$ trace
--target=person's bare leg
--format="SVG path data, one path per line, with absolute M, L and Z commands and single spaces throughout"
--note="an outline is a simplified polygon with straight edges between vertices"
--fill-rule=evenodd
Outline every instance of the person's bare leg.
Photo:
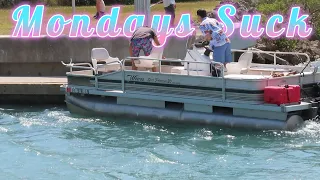
M 132 46 L 132 45 L 130 42 L 129 51 L 130 57 L 133 57 Z M 132 70 L 137 70 L 137 68 L 134 63 L 134 59 L 131 60 L 132 64 Z
M 173 16 L 171 22 L 171 27 L 174 27 L 175 21 L 174 23 L 175 18 Z
M 131 60 L 132 64 L 132 70 L 137 70 L 137 68 L 134 63 L 134 59 Z
M 173 10 L 172 17 L 171 26 L 174 27 L 175 21 L 176 8 L 176 4 L 173 5 Z
M 224 72 L 227 72 L 227 69 L 226 64 L 228 63 L 224 63 Z
M 102 16 L 104 15 L 105 9 L 105 5 L 104 0 L 96 0 L 96 10 L 97 12 L 95 16 L 93 17 L 97 19 L 98 19 Z
M 152 67 L 152 72 L 157 72 L 156 69 L 156 67 Z
M 104 14 L 105 10 L 105 5 L 104 0 L 100 0 L 99 2 L 99 6 L 97 10 L 102 13 L 103 12 Z
M 95 18 L 97 18 L 99 15 L 100 4 L 100 0 L 96 0 L 96 13 L 94 17 Z
M 96 0 L 96 11 L 99 12 L 100 10 L 100 0 Z
M 174 27 L 175 21 L 175 9 L 174 9 L 171 16 L 172 20 L 171 18 L 171 27 Z

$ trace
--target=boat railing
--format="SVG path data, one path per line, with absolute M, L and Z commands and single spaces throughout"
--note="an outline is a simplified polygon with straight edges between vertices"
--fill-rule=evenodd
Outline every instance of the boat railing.
M 88 63 L 72 63 L 72 59 L 69 60 L 71 61 L 67 64 L 62 61 L 61 62 L 63 65 L 70 68 L 70 72 L 73 72 L 73 68 L 75 68 L 85 70 L 90 70 L 95 73 L 93 74 L 98 74 L 98 67 L 103 66 L 104 66 L 115 63 L 119 63 L 120 67 L 119 71 L 120 70 L 123 71 L 123 65 L 122 61 L 118 60 L 110 61 L 112 62 L 107 62 L 104 64 L 96 64 L 96 67 L 93 67 L 92 64 Z
M 273 55 L 274 59 L 274 65 L 278 64 L 277 63 L 277 58 L 280 58 L 278 57 L 276 56 L 278 55 L 301 55 L 306 57 L 307 58 L 307 62 L 306 66 L 302 69 L 300 73 L 304 73 L 303 72 L 309 64 L 311 62 L 310 59 L 309 55 L 305 53 L 293 52 L 288 52 L 272 51 L 267 51 L 259 50 L 255 48 L 251 48 L 250 50 L 250 48 L 247 50 L 243 50 L 233 49 L 230 51 L 235 52 L 244 52 L 242 53 L 248 52 L 257 53 L 257 54 L 261 53 L 269 55 Z
M 95 71 L 95 70 L 90 63 L 72 63 L 72 58 L 70 58 L 70 62 L 67 64 L 62 61 L 61 62 L 63 65 L 70 68 L 70 72 L 73 72 L 73 68 L 76 68 L 86 70 L 90 70 Z
M 107 62 L 104 64 L 96 64 L 96 67 L 94 68 L 95 76 L 95 88 L 98 89 L 99 89 L 98 77 L 97 75 L 99 74 L 98 71 L 99 73 L 98 67 L 101 66 L 107 66 L 114 63 L 119 63 L 120 67 L 121 68 L 117 71 L 113 72 L 106 74 L 104 74 L 100 76 L 99 77 L 103 76 L 107 76 L 118 72 L 118 71 L 122 71 L 124 70 L 122 61 L 118 60 L 114 60 L 114 61 Z M 124 84 L 124 80 L 122 80 L 122 84 Z
M 161 62 L 174 62 L 178 63 L 185 62 L 187 63 L 187 75 L 190 75 L 189 69 L 190 63 L 201 64 L 206 64 L 211 65 L 209 64 L 219 65 L 221 68 L 222 73 L 224 72 L 224 65 L 222 63 L 213 61 L 211 62 L 192 61 L 183 60 L 179 59 L 172 59 L 174 58 L 166 59 L 149 58 L 143 57 L 128 57 L 124 59 L 123 58 L 123 62 L 130 60 L 146 60 L 157 61 L 160 63 L 158 64 L 159 72 L 157 72 L 161 74 Z M 222 74 L 222 77 L 223 77 L 224 74 Z
M 93 69 L 95 69 L 95 73 L 98 74 L 98 67 L 101 66 L 99 67 L 103 66 L 107 66 L 111 64 L 118 63 L 119 63 L 120 67 L 119 71 L 120 70 L 123 70 L 124 68 L 123 69 L 124 63 L 123 65 L 122 61 L 118 60 L 114 60 L 114 61 L 107 62 L 104 64 L 97 64 L 97 66 Z
M 255 48 L 252 47 L 249 49 L 259 51 L 264 51 L 256 48 Z M 282 61 L 286 61 L 286 60 L 282 58 L 277 56 L 276 58 L 281 60 Z M 266 53 L 265 54 L 275 57 L 274 56 L 274 54 Z
M 189 76 L 190 74 L 189 69 L 190 63 L 201 64 L 215 65 L 219 65 L 221 70 L 221 76 L 217 78 L 221 78 L 222 80 L 222 97 L 223 101 L 224 101 L 226 97 L 225 92 L 225 86 L 224 69 L 225 68 L 223 64 L 219 62 L 213 62 L 215 61 L 210 62 L 192 61 L 177 59 L 162 59 L 143 57 L 128 57 L 122 60 L 123 65 L 126 61 L 133 60 L 143 60 L 158 61 L 158 66 L 159 70 L 158 73 L 161 74 L 161 62 L 174 62 L 179 63 L 183 62 L 187 63 L 187 75 Z M 124 83 L 124 77 L 123 75 L 122 82 L 122 91 L 125 92 Z M 210 65 L 211 73 L 213 70 L 212 65 L 211 67 Z

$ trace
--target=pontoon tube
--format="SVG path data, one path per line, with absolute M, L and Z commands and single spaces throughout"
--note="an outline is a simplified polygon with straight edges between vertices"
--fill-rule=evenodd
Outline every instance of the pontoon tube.
M 201 113 L 188 111 L 154 108 L 138 106 L 121 105 L 98 101 L 90 98 L 91 97 L 78 97 L 66 95 L 66 102 L 70 111 L 79 114 L 95 114 L 99 116 L 124 117 L 133 119 L 134 118 L 150 120 L 154 119 L 159 121 L 164 120 L 186 122 L 202 123 L 216 125 L 231 127 L 247 128 L 265 130 L 293 130 L 299 127 L 303 124 L 303 120 L 300 116 L 294 115 L 290 117 L 285 121 L 267 119 L 253 118 L 243 117 L 239 117 L 231 115 L 225 115 L 210 113 Z

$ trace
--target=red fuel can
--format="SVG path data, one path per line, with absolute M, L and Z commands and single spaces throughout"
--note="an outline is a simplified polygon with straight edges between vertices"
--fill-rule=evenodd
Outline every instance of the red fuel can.
M 300 95 L 301 91 L 300 86 L 298 85 L 288 85 L 284 87 L 288 88 L 287 89 L 288 93 L 288 102 L 291 103 L 298 103 L 300 102 L 301 94 Z
M 274 104 L 281 105 L 279 104 L 295 103 L 299 103 L 300 101 L 301 96 L 300 93 L 300 86 L 298 85 L 288 85 L 284 86 L 269 86 L 265 87 L 264 92 L 264 99 L 265 103 Z
M 264 99 L 265 103 L 274 104 L 281 105 L 279 104 L 284 104 L 288 102 L 288 96 L 287 89 L 285 87 L 277 86 L 266 86 L 264 90 Z

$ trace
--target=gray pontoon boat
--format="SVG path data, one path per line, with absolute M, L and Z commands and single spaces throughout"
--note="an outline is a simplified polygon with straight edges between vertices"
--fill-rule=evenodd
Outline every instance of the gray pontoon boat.
M 66 64 L 62 62 L 65 66 L 70 68 L 70 72 L 67 72 L 68 83 L 60 87 L 65 93 L 65 101 L 70 112 L 85 115 L 116 117 L 127 117 L 133 119 L 141 119 L 152 120 L 202 123 L 232 127 L 238 127 L 260 129 L 271 129 L 292 130 L 302 125 L 304 121 L 316 117 L 318 113 L 318 103 L 320 74 L 317 63 L 311 63 L 308 55 L 303 53 L 285 52 L 267 52 L 254 49 L 242 50 L 231 50 L 235 52 L 243 52 L 238 61 L 227 64 L 227 72 L 224 72 L 222 64 L 211 61 L 212 55 L 208 56 L 204 55 L 205 48 L 194 46 L 187 50 L 186 59 L 162 59 L 163 48 L 154 48 L 150 56 L 142 56 L 134 59 L 138 70 L 131 70 L 131 66 L 125 66 L 125 62 L 133 59 L 129 57 L 122 60 L 110 56 L 108 51 L 103 48 L 92 48 L 92 63 L 72 63 Z M 264 88 L 272 86 L 281 86 L 283 85 L 299 85 L 301 89 L 301 102 L 279 104 L 272 104 L 264 102 Z M 307 57 L 307 63 L 302 66 L 276 65 L 276 59 L 278 54 L 293 54 Z M 260 64 L 252 63 L 253 53 L 265 53 L 274 56 L 274 64 Z M 212 64 L 221 67 L 217 77 L 212 75 L 218 68 L 213 68 Z M 273 75 L 278 73 L 283 75 L 277 78 Z M 156 73 L 150 70 L 156 66 Z M 102 61 L 106 63 L 97 64 Z M 171 63 L 176 65 L 167 65 Z

